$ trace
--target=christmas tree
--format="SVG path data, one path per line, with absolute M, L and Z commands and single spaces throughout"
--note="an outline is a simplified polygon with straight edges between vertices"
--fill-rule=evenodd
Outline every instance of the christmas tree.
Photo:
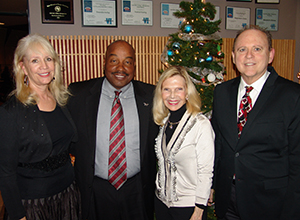
M 224 55 L 222 51 L 221 52 L 222 39 L 219 33 L 219 25 L 222 20 L 213 21 L 216 13 L 215 6 L 210 3 L 205 3 L 205 0 L 194 0 L 194 3 L 184 1 L 180 2 L 180 6 L 181 10 L 174 13 L 175 16 L 183 19 L 179 26 L 179 31 L 171 35 L 161 56 L 161 60 L 167 68 L 168 67 L 174 65 L 184 66 L 190 75 L 201 97 L 202 103 L 202 112 L 210 117 L 213 99 L 213 91 L 216 84 L 223 81 L 224 69 L 223 61 Z

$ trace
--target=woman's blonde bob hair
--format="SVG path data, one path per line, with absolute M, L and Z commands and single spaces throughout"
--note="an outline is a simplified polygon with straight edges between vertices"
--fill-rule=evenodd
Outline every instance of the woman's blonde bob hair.
M 184 67 L 178 66 L 171 66 L 171 67 L 165 70 L 160 77 L 155 90 L 153 104 L 153 112 L 154 122 L 159 125 L 163 125 L 163 119 L 168 115 L 169 111 L 169 110 L 164 104 L 162 97 L 162 88 L 163 82 L 167 79 L 172 77 L 176 75 L 178 75 L 184 78 L 186 84 L 187 94 L 188 99 L 186 100 L 186 104 L 187 112 L 193 115 L 198 113 L 201 112 L 201 101 L 200 96 L 191 80 L 189 75 Z
M 29 86 L 24 82 L 25 74 L 22 68 L 21 64 L 25 56 L 31 51 L 39 52 L 40 48 L 46 52 L 53 59 L 55 67 L 54 78 L 48 86 L 49 90 L 52 94 L 58 105 L 62 106 L 66 105 L 68 98 L 70 94 L 67 89 L 63 84 L 62 72 L 59 58 L 57 54 L 52 46 L 48 40 L 39 34 L 30 34 L 19 40 L 17 47 L 14 54 L 13 69 L 14 73 L 14 77 L 16 85 L 16 89 L 12 93 L 11 95 L 15 95 L 19 101 L 26 105 L 37 104 L 39 100 L 37 96 L 30 88 L 30 81 Z

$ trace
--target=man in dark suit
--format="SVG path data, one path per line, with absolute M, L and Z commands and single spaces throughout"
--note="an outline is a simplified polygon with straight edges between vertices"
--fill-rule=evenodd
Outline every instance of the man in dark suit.
M 105 70 L 105 77 L 94 79 L 88 81 L 71 84 L 69 88 L 73 96 L 70 100 L 68 106 L 78 129 L 79 141 L 74 146 L 76 179 L 82 195 L 82 209 L 84 219 L 127 220 L 153 220 L 153 208 L 155 173 L 155 163 L 154 142 L 158 129 L 154 124 L 151 111 L 154 86 L 133 80 L 135 73 L 135 52 L 132 46 L 125 41 L 120 40 L 114 42 L 108 46 L 104 62 Z M 125 143 L 125 149 L 121 151 L 126 153 L 123 162 L 127 164 L 124 172 L 125 181 L 117 186 L 111 180 L 108 170 L 116 166 L 110 164 L 110 140 L 111 132 L 110 121 L 113 103 L 116 98 L 115 91 L 120 92 L 119 97 L 123 112 L 125 136 L 121 138 Z
M 279 76 L 272 66 L 268 66 L 273 60 L 275 52 L 272 46 L 272 41 L 270 33 L 256 26 L 250 26 L 239 32 L 235 39 L 232 54 L 234 63 L 242 76 L 216 86 L 214 96 L 212 124 L 216 134 L 215 145 L 216 149 L 214 187 L 215 193 L 215 206 L 218 219 L 265 220 L 287 220 L 300 219 L 300 93 L 300 86 Z M 252 87 L 244 97 L 246 86 Z M 241 112 L 242 106 L 248 106 Z

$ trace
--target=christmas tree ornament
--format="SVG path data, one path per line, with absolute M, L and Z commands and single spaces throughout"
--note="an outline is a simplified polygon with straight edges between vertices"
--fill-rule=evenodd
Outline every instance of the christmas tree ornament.
M 218 49 L 217 55 L 220 56 L 222 55 L 221 47 L 218 43 L 217 47 L 217 51 Z
M 175 42 L 172 44 L 172 48 L 175 50 L 180 50 L 180 43 L 179 42 Z
M 184 27 L 184 31 L 187 33 L 188 33 L 192 32 L 193 28 L 193 26 L 189 24 L 188 24 Z
M 173 50 L 168 50 L 167 52 L 168 56 L 173 56 L 174 53 Z
M 212 56 L 208 56 L 205 60 L 207 62 L 212 62 L 213 58 Z
M 205 59 L 204 58 L 200 58 L 199 61 L 199 63 L 201 63 L 205 61 Z
M 214 82 L 216 80 L 216 76 L 212 73 L 211 73 L 207 76 L 207 80 L 210 82 Z
M 180 53 L 179 50 L 175 50 L 175 53 L 178 54 Z
M 205 45 L 203 41 L 202 43 L 201 40 L 198 44 L 199 47 L 203 47 Z

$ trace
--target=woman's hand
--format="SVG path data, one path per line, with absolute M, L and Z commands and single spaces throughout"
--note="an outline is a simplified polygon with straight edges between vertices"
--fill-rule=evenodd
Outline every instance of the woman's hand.
M 203 210 L 204 212 L 204 210 L 196 206 L 195 207 L 194 211 L 190 219 L 191 220 L 202 220 Z
M 26 220 L 26 219 L 25 215 L 24 217 L 19 220 Z
M 208 199 L 208 204 L 206 205 L 211 206 L 214 204 L 214 189 L 211 189 L 209 200 Z

